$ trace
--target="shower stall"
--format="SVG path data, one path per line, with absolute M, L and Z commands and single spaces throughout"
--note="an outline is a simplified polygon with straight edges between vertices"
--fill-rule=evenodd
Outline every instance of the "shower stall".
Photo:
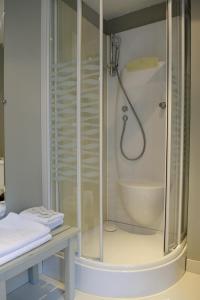
M 49 207 L 64 212 L 66 224 L 80 227 L 80 233 L 77 245 L 76 270 L 76 285 L 80 290 L 102 296 L 121 297 L 145 296 L 160 291 L 174 283 L 184 274 L 186 257 L 189 154 L 190 95 L 190 0 L 49 0 L 49 72 L 49 135 Z

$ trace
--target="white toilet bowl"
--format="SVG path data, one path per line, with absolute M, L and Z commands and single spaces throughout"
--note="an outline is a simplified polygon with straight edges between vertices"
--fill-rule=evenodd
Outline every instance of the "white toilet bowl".
M 128 214 L 132 219 L 135 223 L 142 226 L 151 227 L 158 223 L 162 215 L 163 210 L 164 196 L 164 186 L 160 183 L 147 182 L 143 183 L 136 183 L 132 181 L 125 181 L 119 181 L 120 196 L 126 210 Z

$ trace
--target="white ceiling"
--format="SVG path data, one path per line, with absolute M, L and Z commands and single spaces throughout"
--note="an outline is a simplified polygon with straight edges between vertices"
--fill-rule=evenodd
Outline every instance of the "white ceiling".
M 107 20 L 124 15 L 125 14 L 135 11 L 157 4 L 162 3 L 167 1 L 165 0 L 104 0 L 103 4 L 104 8 L 104 19 L 108 19 Z M 99 0 L 84 0 L 84 2 L 94 10 L 99 13 Z

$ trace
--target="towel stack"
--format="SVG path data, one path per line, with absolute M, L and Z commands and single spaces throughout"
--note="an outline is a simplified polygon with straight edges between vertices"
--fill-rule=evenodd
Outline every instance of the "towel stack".
M 50 229 L 48 227 L 33 221 L 28 220 L 20 215 L 13 213 L 9 213 L 8 216 L 1 220 L 0 221 L 0 265 L 1 265 L 29 251 L 37 247 L 51 239 Z
M 59 212 L 56 212 L 52 210 L 48 210 L 45 208 L 41 206 L 42 207 L 35 207 L 27 209 L 21 212 L 20 215 L 29 220 L 31 220 L 42 224 L 49 227 L 51 230 L 63 224 L 64 220 L 64 214 Z

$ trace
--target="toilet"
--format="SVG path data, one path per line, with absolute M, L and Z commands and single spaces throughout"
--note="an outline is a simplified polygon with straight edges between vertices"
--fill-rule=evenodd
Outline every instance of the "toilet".
M 134 224 L 147 227 L 154 227 L 155 224 L 159 222 L 163 212 L 164 198 L 164 185 L 160 183 L 152 182 L 141 182 L 139 183 L 128 180 L 120 180 L 119 185 L 120 197 L 126 211 L 131 219 L 133 220 Z

